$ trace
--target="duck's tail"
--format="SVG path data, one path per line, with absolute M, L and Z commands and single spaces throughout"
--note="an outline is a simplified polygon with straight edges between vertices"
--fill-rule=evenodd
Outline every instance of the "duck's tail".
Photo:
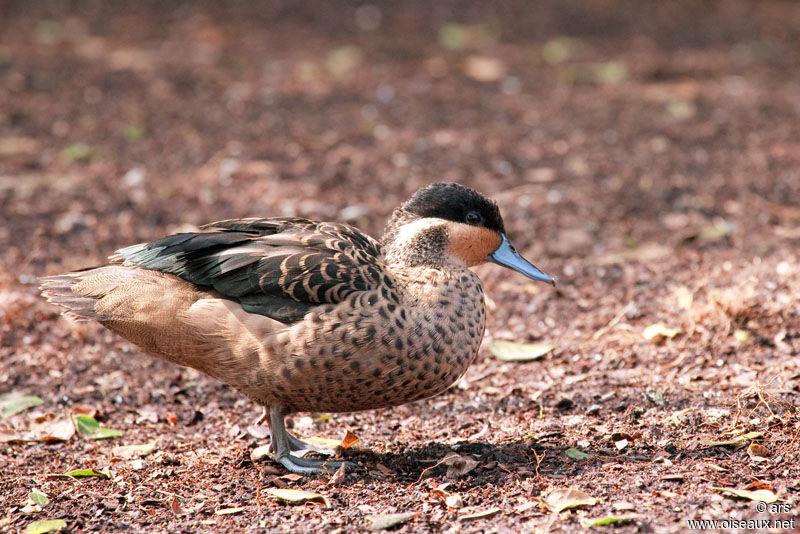
M 96 310 L 96 305 L 99 299 L 125 281 L 130 279 L 136 274 L 130 270 L 120 266 L 109 265 L 101 267 L 90 268 L 65 274 L 38 278 L 42 295 L 50 302 L 64 308 L 63 315 L 78 320 L 94 320 L 101 321 L 106 318 Z

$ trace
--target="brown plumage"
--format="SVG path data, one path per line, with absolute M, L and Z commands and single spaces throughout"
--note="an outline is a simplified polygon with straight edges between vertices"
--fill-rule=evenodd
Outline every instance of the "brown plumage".
M 467 268 L 489 260 L 512 268 L 536 280 L 553 281 L 521 257 L 508 243 L 497 206 L 471 189 L 455 184 L 435 184 L 422 189 L 392 214 L 382 243 L 345 224 L 314 222 L 297 218 L 228 220 L 208 225 L 201 232 L 177 234 L 117 251 L 109 265 L 41 279 L 43 294 L 75 318 L 96 320 L 155 356 L 202 371 L 234 387 L 269 410 L 275 457 L 291 471 L 305 473 L 321 471 L 321 461 L 297 457 L 290 452 L 312 447 L 286 433 L 283 416 L 294 411 L 354 411 L 396 405 L 439 394 L 462 376 L 476 355 L 484 330 L 484 299 L 480 279 Z

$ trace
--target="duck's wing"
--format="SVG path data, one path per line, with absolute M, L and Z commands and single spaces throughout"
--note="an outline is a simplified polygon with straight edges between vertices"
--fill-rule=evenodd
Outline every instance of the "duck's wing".
M 175 234 L 155 241 L 123 248 L 110 258 L 114 261 L 175 275 L 198 286 L 211 288 L 221 296 L 239 303 L 246 311 L 263 315 L 288 324 L 298 321 L 314 307 L 341 302 L 351 293 L 382 288 L 391 292 L 393 284 L 391 276 L 384 271 L 380 243 L 350 225 L 331 223 L 319 223 L 297 218 L 281 218 L 263 219 L 254 218 L 221 221 L 203 227 L 200 232 Z

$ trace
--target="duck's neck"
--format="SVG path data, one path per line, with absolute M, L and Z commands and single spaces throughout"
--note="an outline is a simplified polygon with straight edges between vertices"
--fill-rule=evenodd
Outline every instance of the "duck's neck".
M 400 210 L 396 210 L 391 219 L 384 234 L 383 245 L 384 257 L 387 264 L 398 270 L 425 267 L 444 271 L 464 269 L 466 265 L 461 261 L 446 254 L 449 236 L 446 227 L 441 220 L 428 218 L 415 218 Z

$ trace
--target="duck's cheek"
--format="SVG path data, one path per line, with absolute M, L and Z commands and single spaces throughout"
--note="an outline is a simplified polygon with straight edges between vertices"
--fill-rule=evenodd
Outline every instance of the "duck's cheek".
M 463 262 L 469 267 L 483 263 L 489 255 L 501 245 L 502 237 L 496 232 L 483 227 L 474 226 L 461 223 L 449 223 L 447 228 L 449 241 L 448 250 L 451 256 Z

